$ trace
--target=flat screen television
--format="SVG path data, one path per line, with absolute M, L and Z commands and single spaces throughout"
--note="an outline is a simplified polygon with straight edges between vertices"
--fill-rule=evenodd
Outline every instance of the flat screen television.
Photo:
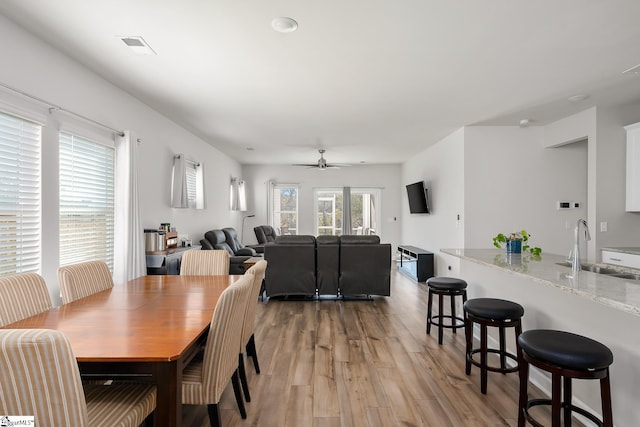
M 424 181 L 420 181 L 412 184 L 406 185 L 410 211 L 411 214 L 429 214 L 429 209 L 427 201 L 427 191 L 424 185 Z

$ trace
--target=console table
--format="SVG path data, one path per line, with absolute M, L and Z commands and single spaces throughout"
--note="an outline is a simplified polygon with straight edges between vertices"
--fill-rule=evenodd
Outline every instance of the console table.
M 405 245 L 399 245 L 398 248 L 399 258 L 397 262 L 398 270 L 404 273 L 416 281 L 420 282 L 424 282 L 429 278 L 434 276 L 434 253 L 413 246 Z
M 180 275 L 181 258 L 184 251 L 193 249 L 198 250 L 202 248 L 199 244 L 194 246 L 186 247 L 180 247 L 163 251 L 155 252 L 146 252 L 147 275 Z

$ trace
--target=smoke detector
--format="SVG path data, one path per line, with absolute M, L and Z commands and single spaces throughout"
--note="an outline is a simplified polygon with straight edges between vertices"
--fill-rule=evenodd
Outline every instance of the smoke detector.
M 274 30 L 281 33 L 288 33 L 296 31 L 298 27 L 298 23 L 294 19 L 287 17 L 280 17 L 273 19 L 271 25 Z

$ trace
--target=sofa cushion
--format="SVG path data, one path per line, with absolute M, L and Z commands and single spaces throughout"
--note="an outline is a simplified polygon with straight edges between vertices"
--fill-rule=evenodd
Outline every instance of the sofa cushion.
M 304 245 L 315 245 L 316 239 L 314 236 L 308 235 L 283 235 L 276 237 L 276 244 L 299 245 L 297 244 Z
M 331 235 L 321 235 L 317 237 L 316 238 L 316 244 L 319 245 L 335 245 L 339 244 L 340 238 L 339 236 Z
M 340 237 L 340 243 L 343 245 L 353 245 L 374 244 L 380 244 L 380 237 L 377 235 L 344 235 Z

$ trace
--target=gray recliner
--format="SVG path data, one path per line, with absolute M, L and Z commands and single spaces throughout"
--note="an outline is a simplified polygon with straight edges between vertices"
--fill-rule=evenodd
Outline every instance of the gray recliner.
M 339 287 L 342 295 L 373 295 L 390 296 L 391 254 L 391 244 L 380 244 L 379 236 L 375 235 L 364 236 L 360 235 L 346 235 L 340 237 L 340 268 Z
M 314 236 L 306 235 L 286 235 L 277 237 L 275 243 L 265 246 L 264 259 L 269 263 L 266 270 L 264 284 L 267 297 L 287 295 L 308 296 L 314 296 L 316 292 L 316 280 L 315 267 L 316 257 L 315 253 L 316 247 L 316 240 Z
M 256 256 L 256 251 L 252 248 L 243 245 L 239 240 L 237 236 L 237 231 L 233 228 L 229 227 L 227 228 L 223 228 L 222 230 L 225 236 L 227 244 L 232 251 L 235 256 L 242 255 Z
M 204 238 L 200 242 L 202 246 L 202 250 L 211 250 L 216 249 L 229 251 L 230 260 L 229 274 L 235 275 L 244 274 L 245 270 L 244 262 L 253 255 L 236 255 L 227 242 L 227 238 L 225 234 L 222 230 L 211 230 L 205 233 Z
M 317 286 L 319 295 L 338 295 L 339 263 L 340 237 L 332 235 L 321 235 L 316 238 L 316 256 Z

